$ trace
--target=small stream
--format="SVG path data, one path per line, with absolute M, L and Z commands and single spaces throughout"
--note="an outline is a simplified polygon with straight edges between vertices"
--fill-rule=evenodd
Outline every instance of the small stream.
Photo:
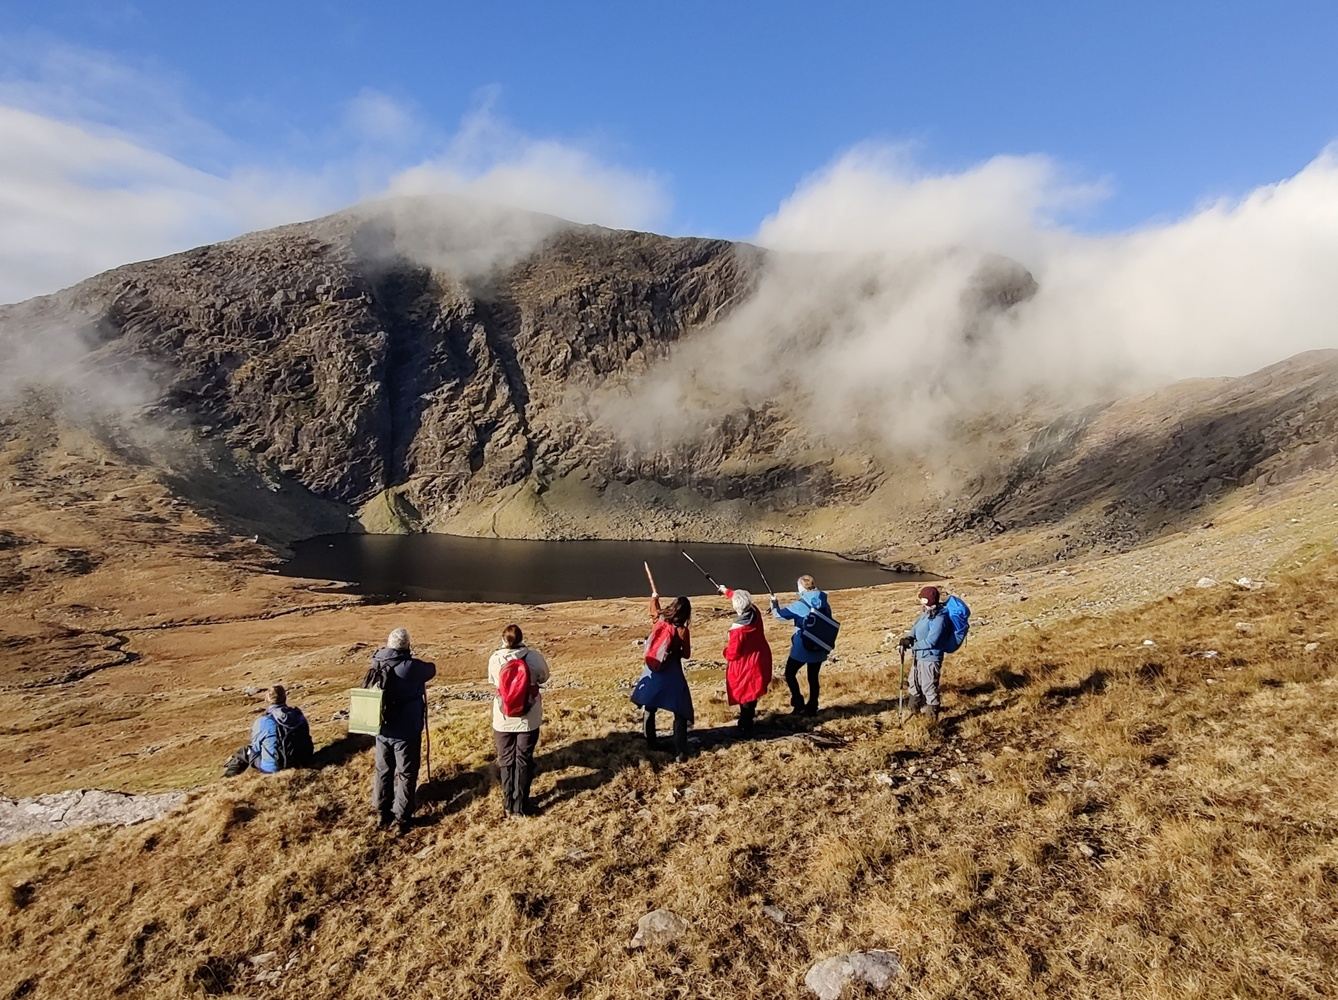
M 685 550 L 722 584 L 766 593 L 746 549 L 742 545 L 598 540 L 552 541 L 475 538 L 441 534 L 384 535 L 372 534 L 341 534 L 314 537 L 294 544 L 294 556 L 279 570 L 285 576 L 346 581 L 359 593 L 407 600 L 533 604 L 586 599 L 643 596 L 649 591 L 642 563 L 648 561 L 661 594 L 690 596 L 710 593 L 711 587 L 681 554 Z M 830 553 L 785 548 L 753 547 L 753 552 L 771 584 L 781 595 L 794 592 L 798 575 L 811 574 L 821 589 L 830 590 L 929 579 L 933 577 L 891 572 L 873 563 L 850 560 Z

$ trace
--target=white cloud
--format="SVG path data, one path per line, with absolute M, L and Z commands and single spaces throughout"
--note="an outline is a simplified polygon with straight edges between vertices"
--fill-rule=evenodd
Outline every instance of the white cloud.
M 423 134 L 423 126 L 412 111 L 405 105 L 386 94 L 373 89 L 365 88 L 349 101 L 345 110 L 345 123 L 348 130 L 359 140 L 371 143 L 386 143 L 396 146 L 402 146 L 417 140 Z
M 172 85 L 98 54 L 56 45 L 27 54 L 0 78 L 0 303 L 48 292 L 114 266 L 334 211 L 366 198 L 411 194 L 448 194 L 613 226 L 648 226 L 664 219 L 669 201 L 659 177 L 622 167 L 575 142 L 528 136 L 512 128 L 493 111 L 495 93 L 437 144 L 439 153 L 414 155 L 434 134 L 411 110 L 383 93 L 366 88 L 351 99 L 338 126 L 342 151 L 323 163 L 301 168 L 275 166 L 273 157 L 249 155 L 184 109 Z M 488 226 L 470 229 L 480 241 L 489 238 Z M 14 43 L 0 41 L 0 53 L 14 54 Z M 200 152 L 211 168 L 198 166 L 191 152 Z M 476 253 L 475 262 L 499 258 Z M 510 239 L 508 255 L 521 245 Z
M 664 223 L 671 203 L 662 179 L 652 172 L 633 170 L 605 161 L 583 147 L 558 140 L 533 138 L 516 131 L 493 113 L 490 101 L 469 114 L 443 152 L 395 175 L 387 186 L 391 195 L 451 194 L 459 195 L 544 213 L 575 221 L 627 228 L 648 229 Z
M 1100 196 L 1103 186 L 1076 182 L 1047 157 L 997 157 L 963 171 L 935 174 L 917 168 L 905 148 L 865 148 L 846 155 L 801 185 L 761 227 L 757 240 L 775 250 L 753 297 L 709 331 L 681 342 L 667 361 L 628 392 L 606 388 L 594 409 L 630 441 L 660 447 L 690 439 L 710 420 L 740 405 L 778 407 L 810 431 L 839 443 L 922 447 L 967 421 L 1016 413 L 1028 398 L 1075 405 L 1179 377 L 1242 374 L 1307 349 L 1338 346 L 1338 154 L 1327 150 L 1292 178 L 1201 208 L 1180 220 L 1107 237 L 1084 236 L 1065 220 Z M 1033 298 L 990 320 L 977 314 L 971 293 L 992 252 L 1022 262 L 1040 285 Z

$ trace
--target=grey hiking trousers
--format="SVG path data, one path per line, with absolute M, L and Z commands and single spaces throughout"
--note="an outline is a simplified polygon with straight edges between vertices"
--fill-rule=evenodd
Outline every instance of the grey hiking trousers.
M 417 782 L 421 756 L 421 733 L 410 741 L 380 736 L 376 737 L 372 796 L 374 808 L 383 820 L 391 818 L 404 824 L 412 816 L 415 806 Z
M 913 703 L 918 697 L 926 706 L 937 709 L 940 707 L 939 683 L 942 666 L 941 659 L 922 658 L 917 654 L 913 660 L 908 679 L 908 691 Z

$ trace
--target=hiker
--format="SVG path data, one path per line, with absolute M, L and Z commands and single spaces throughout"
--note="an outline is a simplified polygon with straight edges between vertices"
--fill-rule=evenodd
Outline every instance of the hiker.
M 805 574 L 797 579 L 798 598 L 782 609 L 775 594 L 770 595 L 771 613 L 777 620 L 790 620 L 795 626 L 785 670 L 785 680 L 789 690 L 793 714 L 816 715 L 818 710 L 820 669 L 830 652 L 830 646 L 825 649 L 811 640 L 805 641 L 804 623 L 815 612 L 831 621 L 831 612 L 826 593 L 817 589 L 813 576 Z M 807 702 L 802 696 L 797 678 L 800 666 L 806 666 L 809 692 Z
M 683 660 L 691 655 L 690 623 L 691 605 L 687 597 L 676 597 L 665 610 L 661 608 L 659 595 L 653 592 L 650 599 L 650 612 L 654 625 L 646 645 L 645 666 L 631 694 L 631 700 L 645 710 L 644 731 L 649 749 L 656 748 L 656 711 L 662 709 L 673 713 L 673 736 L 676 759 L 680 762 L 686 760 L 688 753 L 687 730 L 695 718 L 691 695 L 683 670 Z
M 396 628 L 388 636 L 386 646 L 376 651 L 363 686 L 382 689 L 382 722 L 376 738 L 372 798 L 379 828 L 386 829 L 394 823 L 401 834 L 408 830 L 414 810 L 427 708 L 425 684 L 437 674 L 435 664 L 411 657 L 409 632 L 403 628 Z
M 942 603 L 939 590 L 933 586 L 926 586 L 918 593 L 922 611 L 908 632 L 902 637 L 901 646 L 913 652 L 912 667 L 908 678 L 909 708 L 912 715 L 922 711 L 928 716 L 931 725 L 937 723 L 941 708 L 939 681 L 945 652 L 956 647 L 953 643 L 954 626 Z
M 504 811 L 507 816 L 533 815 L 535 810 L 530 798 L 530 788 L 534 770 L 534 758 L 542 716 L 541 685 L 549 679 L 549 667 L 539 651 L 524 646 L 522 629 L 515 623 L 503 629 L 502 646 L 491 654 L 488 663 L 488 680 L 498 692 L 493 700 L 492 721 L 502 785 Z
M 250 743 L 236 752 L 224 767 L 225 776 L 235 776 L 252 767 L 264 773 L 275 773 L 281 770 L 310 764 L 313 753 L 313 745 L 308 723 L 301 710 L 287 704 L 285 687 L 275 684 L 269 691 L 270 704 L 252 726 Z
M 736 615 L 729 628 L 727 644 L 722 654 L 726 662 L 726 687 L 728 704 L 740 706 L 738 725 L 741 732 L 748 733 L 753 729 L 758 699 L 768 691 L 772 678 L 772 653 L 765 636 L 761 611 L 754 605 L 751 593 L 745 590 L 734 590 L 721 586 L 719 591 L 729 599 Z

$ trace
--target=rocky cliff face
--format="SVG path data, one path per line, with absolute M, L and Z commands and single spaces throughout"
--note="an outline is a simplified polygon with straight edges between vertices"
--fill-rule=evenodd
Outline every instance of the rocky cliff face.
M 51 383 L 86 410 L 120 409 L 141 425 L 186 425 L 212 456 L 209 504 L 226 515 L 240 493 L 217 478 L 220 460 L 276 492 L 275 507 L 328 531 L 332 508 L 313 514 L 284 500 L 297 490 L 359 510 L 370 528 L 419 527 L 515 535 L 753 539 L 931 561 L 939 549 L 1021 533 L 1048 539 L 1019 558 L 1034 560 L 1086 547 L 1127 546 L 1184 521 L 1236 488 L 1279 481 L 1338 462 L 1338 354 L 1318 353 L 1247 379 L 1195 383 L 1074 413 L 999 414 L 972 445 L 975 467 L 944 471 L 857 440 L 816 447 L 789 415 L 765 402 L 722 407 L 700 431 L 671 444 L 643 444 L 592 418 L 591 393 L 653 371 L 685 339 L 710 338 L 713 325 L 748 301 L 768 265 L 763 250 L 730 242 L 613 231 L 509 214 L 467 232 L 418 213 L 416 203 L 396 203 L 392 209 L 358 210 L 114 270 L 63 292 L 0 310 L 0 406 L 9 405 L 32 384 Z M 964 298 L 961 349 L 970 351 L 989 326 L 973 321 L 1030 296 L 1035 284 L 1016 264 L 994 260 L 981 267 Z
M 757 279 L 764 253 L 747 245 L 562 225 L 548 226 L 530 245 L 482 268 L 440 266 L 403 232 L 403 207 L 395 214 L 354 212 L 110 271 L 71 290 L 0 311 L 11 338 L 28 338 L 35 329 L 60 338 L 72 330 L 93 349 L 92 366 L 103 377 L 135 363 L 148 373 L 148 404 L 160 413 L 179 413 L 278 476 L 294 479 L 319 496 L 357 506 L 391 490 L 395 509 L 410 522 L 427 525 L 523 483 L 540 493 L 553 481 L 578 474 L 595 484 L 653 482 L 667 489 L 687 488 L 705 499 L 763 500 L 779 491 L 812 503 L 850 502 L 868 494 L 882 474 L 867 457 L 811 460 L 778 453 L 797 431 L 778 415 L 760 422 L 748 408 L 723 412 L 707 434 L 669 449 L 636 448 L 608 427 L 596 429 L 579 396 L 610 381 L 642 375 L 688 332 L 708 325 L 748 296 Z M 1020 269 L 996 270 L 970 291 L 979 310 L 1026 295 L 1031 281 Z

